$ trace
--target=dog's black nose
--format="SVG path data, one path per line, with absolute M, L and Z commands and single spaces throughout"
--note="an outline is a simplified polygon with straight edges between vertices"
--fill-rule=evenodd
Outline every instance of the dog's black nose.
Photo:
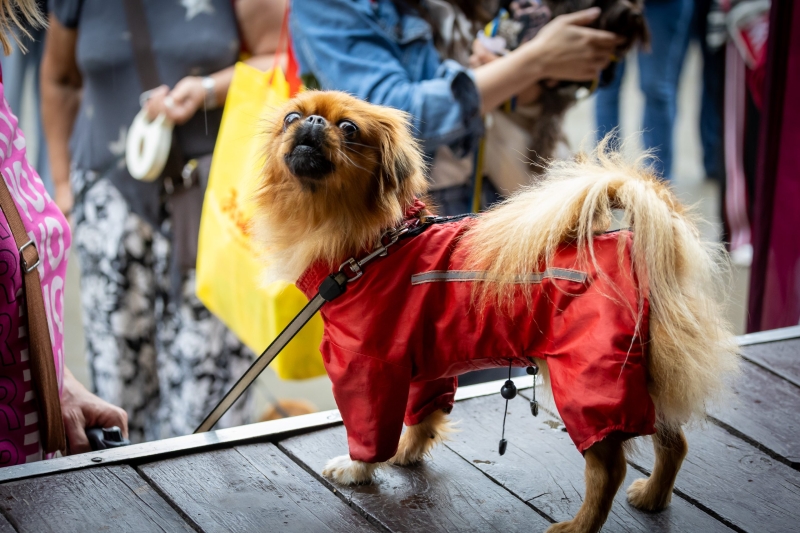
M 307 117 L 305 121 L 308 124 L 313 127 L 323 127 L 327 125 L 326 119 L 318 115 L 312 115 Z

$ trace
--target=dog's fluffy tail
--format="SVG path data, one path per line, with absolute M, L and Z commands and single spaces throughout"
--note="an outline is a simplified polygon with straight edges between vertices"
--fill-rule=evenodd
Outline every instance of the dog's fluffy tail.
M 721 280 L 727 279 L 727 264 L 722 246 L 702 241 L 694 220 L 669 189 L 645 165 L 645 158 L 629 163 L 604 140 L 592 154 L 582 154 L 573 161 L 555 162 L 550 166 L 541 182 L 520 192 L 486 213 L 465 236 L 469 268 L 487 271 L 487 281 L 477 288 L 478 299 L 506 306 L 511 301 L 518 285 L 519 276 L 548 266 L 557 248 L 566 241 L 577 242 L 579 262 L 597 267 L 593 257 L 593 236 L 608 229 L 614 218 L 613 210 L 623 211 L 623 225 L 633 230 L 633 266 L 641 291 L 638 313 L 642 313 L 644 297 L 648 297 L 650 306 L 650 337 L 648 361 L 651 395 L 655 403 L 659 423 L 668 426 L 682 425 L 694 417 L 703 418 L 708 400 L 726 389 L 726 378 L 738 369 L 737 349 L 730 327 L 725 322 L 719 301 Z

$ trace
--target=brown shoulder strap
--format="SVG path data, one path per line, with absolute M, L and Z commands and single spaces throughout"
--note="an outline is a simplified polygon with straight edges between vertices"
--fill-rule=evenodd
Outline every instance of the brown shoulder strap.
M 25 297 L 29 344 L 29 357 L 33 382 L 37 400 L 40 436 L 40 440 L 43 450 L 47 453 L 66 450 L 66 441 L 63 423 L 56 370 L 38 269 L 40 259 L 35 244 L 28 236 L 14 201 L 4 179 L 0 176 L 0 206 L 7 219 L 20 255 Z

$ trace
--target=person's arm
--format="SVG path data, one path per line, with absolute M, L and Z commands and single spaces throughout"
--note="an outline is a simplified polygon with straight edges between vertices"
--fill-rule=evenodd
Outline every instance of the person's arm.
M 244 62 L 266 72 L 273 65 L 279 39 L 282 21 L 287 0 L 238 0 L 235 5 L 235 11 L 240 34 L 246 49 L 252 55 Z M 146 105 L 148 116 L 152 119 L 162 112 L 176 124 L 183 124 L 205 105 L 206 90 L 203 86 L 203 77 L 195 76 L 187 76 L 179 81 L 171 91 L 166 85 L 153 90 Z M 235 67 L 231 66 L 207 76 L 214 80 L 214 90 L 213 103 L 214 107 L 223 105 L 233 78 Z
M 599 73 L 609 64 L 620 38 L 613 33 L 584 27 L 594 21 L 600 14 L 599 7 L 557 17 L 545 26 L 534 38 L 508 54 L 474 69 L 476 84 L 481 95 L 482 109 L 484 113 L 494 109 L 510 98 L 521 93 L 542 80 L 590 81 L 598 77 Z
M 594 78 L 610 59 L 616 36 L 608 32 L 573 26 L 571 22 L 588 23 L 597 17 L 599 9 L 557 18 L 540 32 L 540 36 L 500 60 L 471 71 L 450 60 L 441 61 L 435 78 L 413 82 L 397 56 L 397 43 L 377 21 L 368 3 L 339 0 L 305 0 L 294 3 L 291 18 L 291 32 L 304 70 L 314 73 L 322 88 L 343 90 L 374 103 L 402 109 L 412 115 L 412 125 L 426 152 L 433 153 L 440 145 L 458 143 L 467 137 L 479 135 L 482 127 L 479 113 L 495 108 L 510 97 L 533 84 L 547 78 L 585 80 Z M 428 55 L 420 61 L 432 59 Z
M 75 57 L 77 30 L 64 27 L 52 13 L 50 16 L 41 68 L 41 104 L 42 122 L 47 143 L 52 177 L 55 190 L 55 201 L 63 213 L 68 214 L 72 207 L 73 200 L 69 182 L 70 168 L 69 141 L 80 105 L 82 81 Z
M 92 451 L 85 431 L 87 428 L 98 427 L 102 428 L 116 426 L 121 428 L 124 438 L 128 437 L 127 412 L 101 399 L 87 390 L 73 375 L 65 366 L 64 371 L 63 391 L 61 400 L 62 414 L 68 446 L 68 454 L 74 454 Z

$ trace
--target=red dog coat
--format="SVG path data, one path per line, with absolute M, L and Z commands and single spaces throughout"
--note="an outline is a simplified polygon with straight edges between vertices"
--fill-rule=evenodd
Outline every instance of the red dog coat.
M 347 292 L 321 309 L 325 329 L 320 349 L 347 432 L 351 459 L 369 462 L 383 462 L 394 456 L 403 424 L 416 425 L 436 409 L 451 410 L 459 373 L 494 367 L 530 366 L 531 356 L 547 360 L 555 403 L 573 441 L 582 452 L 614 430 L 634 435 L 654 434 L 655 409 L 648 392 L 644 340 L 648 337 L 647 307 L 639 336 L 635 335 L 637 300 L 630 259 L 631 233 L 623 231 L 596 236 L 595 251 L 603 276 L 591 269 L 576 270 L 576 247 L 562 246 L 548 272 L 531 274 L 532 284 L 523 287 L 531 292 L 532 307 L 520 296 L 511 314 L 490 307 L 479 313 L 472 304 L 471 291 L 479 273 L 463 271 L 464 250 L 455 250 L 455 242 L 475 219 L 467 218 L 433 225 L 419 235 L 402 240 L 390 247 L 388 255 L 365 265 L 363 277 L 348 285 Z M 296 285 L 311 299 L 330 268 L 314 265 L 301 276 Z M 618 239 L 625 239 L 624 269 L 618 269 Z

